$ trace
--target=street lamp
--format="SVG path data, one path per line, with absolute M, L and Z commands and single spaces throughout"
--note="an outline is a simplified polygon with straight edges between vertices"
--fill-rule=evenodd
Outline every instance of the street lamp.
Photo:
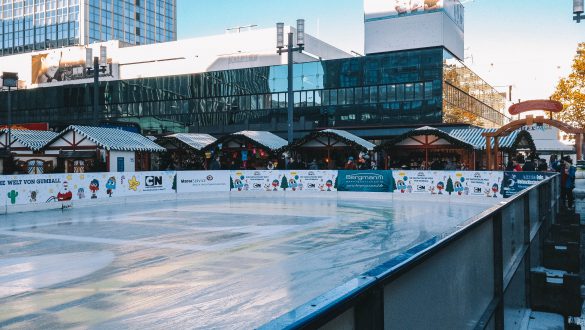
M 293 33 L 291 30 L 288 34 L 288 44 L 286 49 L 284 46 L 284 23 L 277 23 L 277 52 L 280 56 L 284 52 L 288 53 L 288 90 L 287 88 L 288 96 L 288 141 L 291 145 L 293 141 L 293 124 L 294 116 L 293 118 L 294 104 L 293 81 L 293 52 L 297 51 L 301 54 L 304 49 L 305 41 L 305 23 L 304 19 L 297 19 L 297 47 L 294 47 L 293 42 Z
M 8 119 L 7 117 L 8 135 L 8 139 L 6 148 L 9 155 L 11 151 L 11 132 L 12 120 L 11 97 L 11 88 L 18 88 L 18 73 L 12 72 L 3 72 L 2 76 L 3 86 L 8 88 L 7 105 Z
M 99 116 L 99 73 L 107 73 L 107 50 L 105 46 L 100 46 L 100 57 L 93 57 L 93 51 L 90 47 L 86 49 L 86 71 L 88 75 L 93 75 L 94 81 L 93 109 L 92 120 L 95 126 L 99 126 L 98 114 Z
M 573 0 L 573 12 L 575 15 L 573 19 L 578 23 L 582 22 L 581 21 L 581 19 L 585 19 L 585 16 L 583 16 L 584 10 L 584 0 Z

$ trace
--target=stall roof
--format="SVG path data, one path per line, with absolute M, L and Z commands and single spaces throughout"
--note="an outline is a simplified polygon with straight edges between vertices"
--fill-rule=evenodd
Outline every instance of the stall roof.
M 288 143 L 287 141 L 272 133 L 267 131 L 242 131 L 230 134 L 230 136 L 243 136 L 269 149 L 274 151 L 279 149 L 287 145 Z
M 199 151 L 216 141 L 217 139 L 212 136 L 208 134 L 184 133 L 179 133 L 170 135 L 164 137 L 167 138 L 174 138 Z
M 39 150 L 43 147 L 54 138 L 60 134 L 50 131 L 25 130 L 15 129 L 11 129 L 11 138 L 18 141 L 30 149 L 35 151 Z M 2 130 L 2 134 L 8 134 L 8 129 Z
M 47 145 L 51 144 L 59 138 L 64 136 L 71 131 L 74 131 L 100 146 L 108 150 L 125 151 L 137 151 L 160 152 L 166 151 L 166 149 L 160 146 L 149 139 L 137 133 L 126 131 L 121 129 L 85 126 L 71 125 L 60 133 L 59 135 L 50 141 Z
M 433 127 L 427 126 L 416 128 L 399 136 L 377 147 L 380 149 L 384 149 L 395 145 L 409 138 L 418 136 L 431 135 L 436 136 L 449 142 L 455 145 L 470 149 L 474 149 L 474 145 L 468 142 L 457 137 L 451 135 L 439 129 Z
M 458 129 L 454 130 L 449 133 L 452 137 L 465 141 L 474 146 L 475 149 L 481 150 L 485 150 L 486 146 L 486 138 L 481 134 L 495 132 L 497 129 L 470 128 L 468 129 Z M 518 143 L 525 139 L 530 149 L 534 150 L 534 142 L 530 133 L 526 131 L 515 131 L 510 134 L 499 138 L 499 148 L 503 150 L 510 150 L 515 149 Z M 494 140 L 492 140 L 491 146 L 494 147 Z
M 343 130 L 329 129 L 325 129 L 325 130 L 314 132 L 307 135 L 302 138 L 291 145 L 290 145 L 284 149 L 292 149 L 296 148 L 301 147 L 311 141 L 317 139 L 321 137 L 329 137 L 341 142 L 352 147 L 356 147 L 365 151 L 370 151 L 375 148 L 375 144 L 371 143 L 368 141 L 353 134 Z M 323 143 L 323 147 L 325 147 L 327 142 L 319 142 Z
M 330 133 L 338 136 L 342 138 L 355 143 L 370 151 L 374 149 L 376 145 L 360 137 L 346 131 L 342 130 L 331 129 L 327 129 L 320 132 L 326 133 Z

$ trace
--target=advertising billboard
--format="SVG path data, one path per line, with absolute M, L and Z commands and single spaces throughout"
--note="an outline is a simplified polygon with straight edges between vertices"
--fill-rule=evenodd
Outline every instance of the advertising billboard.
M 432 12 L 442 11 L 446 12 L 451 19 L 463 30 L 464 13 L 463 6 L 458 0 L 364 0 L 365 20 L 368 21 L 385 19 L 390 18 L 421 14 Z
M 69 81 L 92 78 L 93 76 L 88 74 L 85 69 L 86 63 L 86 47 L 70 47 L 72 48 L 54 49 L 40 54 L 32 55 L 32 75 L 31 80 L 32 84 L 36 84 L 40 85 L 49 84 L 57 82 Z M 108 58 L 105 73 L 100 74 L 100 76 L 118 76 L 112 69 L 112 59 Z

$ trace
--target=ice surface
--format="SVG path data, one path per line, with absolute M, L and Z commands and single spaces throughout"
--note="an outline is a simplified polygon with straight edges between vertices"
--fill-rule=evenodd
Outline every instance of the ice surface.
M 458 203 L 446 201 L 395 200 L 373 197 L 378 195 L 350 195 L 346 198 L 302 198 L 286 199 L 264 196 L 245 197 L 233 194 L 231 198 L 186 199 L 174 201 L 107 206 L 0 216 L 0 328 L 52 329 L 73 328 L 113 329 L 132 328 L 196 328 L 247 329 L 257 327 L 369 270 L 406 250 L 439 234 L 453 231 L 464 221 L 489 207 L 489 203 Z

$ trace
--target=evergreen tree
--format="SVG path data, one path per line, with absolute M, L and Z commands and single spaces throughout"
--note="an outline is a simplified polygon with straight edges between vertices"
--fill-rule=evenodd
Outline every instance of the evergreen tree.
M 286 191 L 287 188 L 289 187 L 287 178 L 285 177 L 287 176 L 283 176 L 283 179 L 282 177 L 280 188 L 281 188 Z
M 450 196 L 451 194 L 454 190 L 453 182 L 450 176 L 449 176 L 446 187 L 445 191 L 449 193 Z

